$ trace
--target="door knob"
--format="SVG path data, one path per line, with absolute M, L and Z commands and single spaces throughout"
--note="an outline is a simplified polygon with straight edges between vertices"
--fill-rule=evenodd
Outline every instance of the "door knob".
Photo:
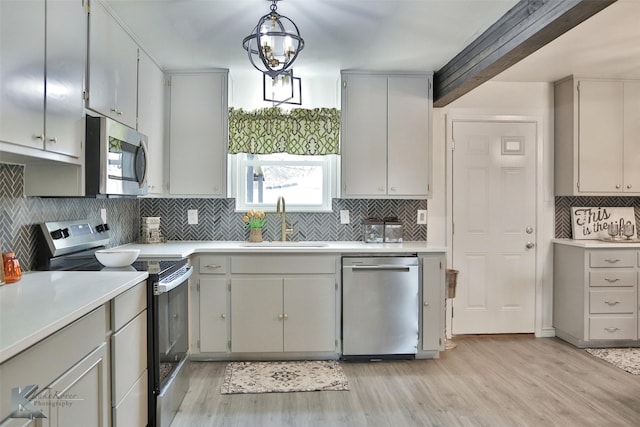
M 535 245 L 535 243 L 531 242 L 527 242 L 526 245 L 525 245 L 527 249 L 530 249 L 534 247 Z

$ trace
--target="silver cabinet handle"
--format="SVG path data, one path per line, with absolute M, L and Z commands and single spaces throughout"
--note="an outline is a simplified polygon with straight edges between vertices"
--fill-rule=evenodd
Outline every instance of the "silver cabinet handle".
M 382 192 L 385 191 L 384 187 L 378 187 L 378 191 Z
M 117 114 L 118 115 L 123 115 L 123 111 L 120 111 L 115 108 L 111 108 L 110 111 Z
M 58 142 L 57 137 L 52 137 L 47 139 L 49 140 L 48 141 L 51 143 L 56 144 Z
M 392 191 L 396 191 L 396 187 L 390 187 L 391 192 Z
M 608 332 L 613 333 L 620 330 L 619 328 L 615 327 L 605 327 L 607 328 L 603 328 Z
M 525 246 L 528 249 L 532 249 L 535 245 L 535 243 L 531 242 L 527 242 Z
M 617 278 L 608 278 L 606 276 L 604 280 L 608 282 L 609 283 L 614 283 L 619 281 L 621 279 Z
M 605 262 L 612 264 L 616 263 L 620 261 L 620 259 L 605 259 Z
M 614 306 L 620 303 L 619 301 L 605 301 L 606 304 L 610 306 Z
M 39 134 L 41 135 L 33 135 L 33 139 L 40 140 L 40 141 L 44 141 L 45 137 L 44 134 Z
M 221 268 L 223 266 L 219 265 L 212 264 L 209 264 L 205 265 L 206 268 L 217 269 Z

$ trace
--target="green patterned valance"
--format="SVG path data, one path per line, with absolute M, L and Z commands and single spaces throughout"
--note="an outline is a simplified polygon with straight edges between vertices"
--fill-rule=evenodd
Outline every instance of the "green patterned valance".
M 339 154 L 339 136 L 340 114 L 339 110 L 328 108 L 306 109 L 297 108 L 287 112 L 282 111 L 278 106 L 251 111 L 229 108 L 229 154 L 235 154 L 239 153 L 260 154 L 286 153 L 297 155 L 316 155 Z

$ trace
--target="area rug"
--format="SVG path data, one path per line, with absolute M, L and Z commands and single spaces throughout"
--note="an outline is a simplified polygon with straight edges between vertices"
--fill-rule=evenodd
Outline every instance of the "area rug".
M 618 348 L 596 349 L 589 348 L 585 350 L 594 356 L 602 359 L 625 371 L 635 375 L 640 375 L 640 348 Z
M 338 362 L 334 361 L 276 361 L 274 362 L 232 362 L 227 365 L 224 376 L 224 380 L 221 390 L 221 394 L 267 393 L 279 392 L 295 392 L 318 391 L 346 391 L 350 389 L 347 378 Z

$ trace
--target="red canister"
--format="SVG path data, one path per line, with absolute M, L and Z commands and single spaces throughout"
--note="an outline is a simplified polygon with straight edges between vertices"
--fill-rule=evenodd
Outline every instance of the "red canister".
M 2 254 L 3 264 L 5 276 L 5 280 L 7 284 L 13 283 L 18 281 L 21 279 L 22 273 L 19 262 L 14 253 L 10 252 Z

